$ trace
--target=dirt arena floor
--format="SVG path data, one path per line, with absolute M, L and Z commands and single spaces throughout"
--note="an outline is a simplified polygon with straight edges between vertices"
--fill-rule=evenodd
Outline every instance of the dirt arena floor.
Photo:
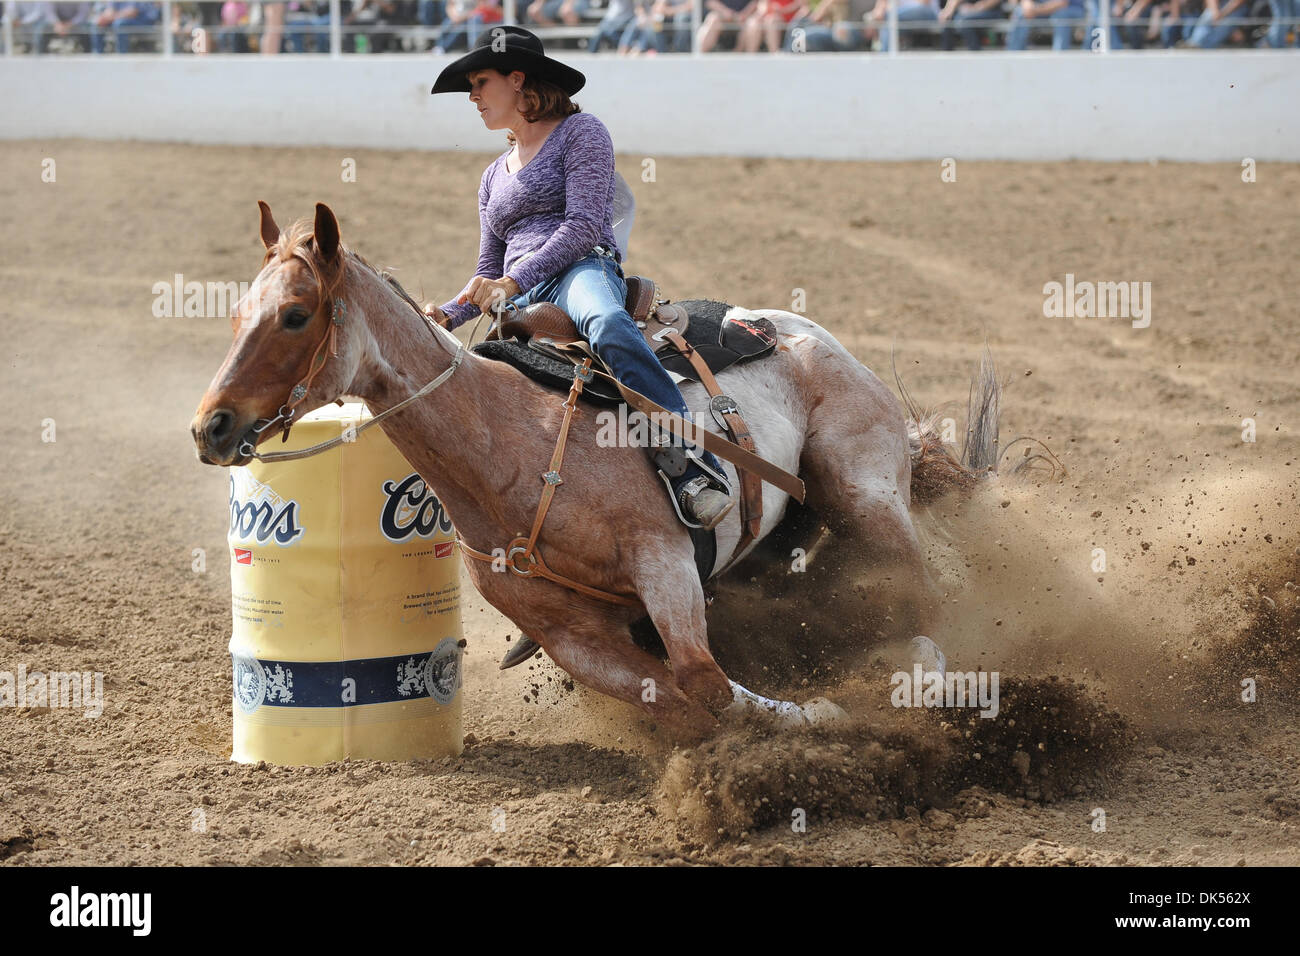
M 679 751 L 625 708 L 561 686 L 562 672 L 543 660 L 503 674 L 496 665 L 518 631 L 472 592 L 466 594 L 465 753 L 460 759 L 288 770 L 232 764 L 226 473 L 197 463 L 187 425 L 230 340 L 226 319 L 155 319 L 151 286 L 178 273 L 205 281 L 252 280 L 260 261 L 255 199 L 270 201 L 282 225 L 329 201 L 350 244 L 422 297 L 444 301 L 471 275 L 477 252 L 476 184 L 489 155 L 58 142 L 0 143 L 2 330 L 0 514 L 0 670 L 102 670 L 107 708 L 98 720 L 64 709 L 0 708 L 0 862 L 7 864 L 1205 864 L 1300 864 L 1299 525 L 1300 334 L 1294 288 L 1300 168 L 1261 164 L 1254 184 L 1235 165 L 958 163 L 956 182 L 941 182 L 940 164 L 656 158 L 656 182 L 640 181 L 641 156 L 618 157 L 640 203 L 628 268 L 657 278 L 670 298 L 710 297 L 758 308 L 791 308 L 793 289 L 806 290 L 806 311 L 888 381 L 891 348 L 912 394 L 926 406 L 950 401 L 960 424 L 970 376 L 987 340 L 1004 381 L 1003 444 L 1022 434 L 1044 440 L 1068 471 L 1056 480 L 1003 477 L 970 499 L 916 510 L 916 519 L 946 602 L 940 640 L 954 668 L 998 670 L 1003 678 L 1001 719 L 890 708 L 884 656 L 855 670 L 812 663 L 799 643 L 815 632 L 856 625 L 852 582 L 754 572 L 722 584 L 709 621 L 725 666 L 763 692 L 841 699 L 853 717 L 840 729 L 778 735 L 741 725 L 694 749 Z M 1077 280 L 1151 282 L 1150 328 L 1117 319 L 1044 317 L 1043 285 L 1072 273 Z M 341 183 L 340 162 L 356 158 L 357 182 Z M 206 574 L 191 571 L 193 548 L 210 555 Z M 41 181 L 44 158 L 56 160 L 57 182 Z M 806 832 L 791 827 L 792 807 L 807 811 Z M 207 832 L 191 832 L 193 809 L 204 809 Z M 57 442 L 42 442 L 43 420 L 56 421 Z M 495 807 L 507 811 L 505 833 L 490 826 Z M 1095 572 L 1093 548 L 1106 549 L 1106 571 Z M 1245 678 L 1255 680 L 1256 701 L 1241 700 Z

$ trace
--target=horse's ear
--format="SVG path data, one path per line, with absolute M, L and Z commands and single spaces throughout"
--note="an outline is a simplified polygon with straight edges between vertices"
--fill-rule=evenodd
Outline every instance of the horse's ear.
M 314 227 L 314 242 L 317 253 L 322 259 L 329 261 L 337 255 L 340 244 L 340 233 L 338 221 L 330 208 L 325 203 L 317 203 Z
M 257 200 L 260 211 L 260 234 L 265 247 L 269 249 L 278 242 L 280 231 L 272 216 L 271 209 L 265 201 Z

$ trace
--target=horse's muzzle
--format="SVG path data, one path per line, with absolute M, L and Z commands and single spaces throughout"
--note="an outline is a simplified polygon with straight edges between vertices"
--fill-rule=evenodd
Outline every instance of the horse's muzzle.
M 239 428 L 237 415 L 231 409 L 217 409 L 197 415 L 192 423 L 191 428 L 199 461 L 205 464 L 224 466 L 242 465 L 252 459 L 239 453 L 246 440 L 255 443 L 257 436 L 253 434 L 253 427 Z

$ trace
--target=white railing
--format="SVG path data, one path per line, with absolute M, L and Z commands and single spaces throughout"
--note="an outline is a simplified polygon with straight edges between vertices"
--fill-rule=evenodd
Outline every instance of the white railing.
M 901 51 L 905 40 L 967 31 L 1006 34 L 1019 25 L 1037 34 L 1059 26 L 1093 31 L 1093 39 L 1084 38 L 1083 46 L 1103 53 L 1110 52 L 1113 31 L 1151 28 L 1152 18 L 1149 14 L 1119 23 L 1112 18 L 1110 1 L 1098 2 L 1098 19 L 1086 18 L 1053 21 L 1045 17 L 1020 20 L 1011 17 L 948 22 L 899 20 L 897 0 L 887 0 L 887 17 L 881 21 L 869 20 L 814 25 L 809 21 L 794 21 L 782 27 L 783 37 L 786 29 L 831 26 L 857 33 L 856 51 L 865 52 L 872 48 L 865 31 L 874 30 L 892 56 Z M 279 27 L 285 46 L 305 45 L 306 37 L 315 37 L 316 54 L 342 57 L 346 38 L 350 52 L 369 52 L 371 35 L 397 38 L 399 49 L 404 41 L 417 52 L 440 37 L 450 21 L 434 26 L 396 22 L 344 23 L 340 0 L 329 0 L 328 24 L 287 21 Z M 160 16 L 157 25 L 96 28 L 89 21 L 78 26 L 75 35 L 86 40 L 91 51 L 109 35 L 120 35 L 129 47 L 134 37 L 148 38 L 161 56 L 168 59 L 177 53 L 200 54 L 213 53 L 212 29 L 183 23 L 172 0 L 140 5 L 159 8 Z M 594 36 L 605 10 L 589 8 L 579 25 L 543 26 L 525 24 L 545 41 L 584 40 Z M 15 24 L 15 19 L 31 5 L 20 7 L 11 0 L 6 0 L 1 38 L 5 55 L 12 55 L 19 40 L 30 48 L 39 45 L 34 24 Z M 1300 18 L 1246 17 L 1233 19 L 1232 26 L 1248 29 L 1285 24 L 1284 40 L 1294 31 L 1300 34 Z M 693 0 L 689 26 L 690 54 L 703 55 L 699 46 L 700 28 L 707 15 L 703 0 Z M 219 27 L 218 37 L 252 37 L 264 34 L 264 23 L 254 22 Z M 503 23 L 517 23 L 521 0 L 502 0 Z M 661 23 L 655 33 L 675 38 L 678 27 L 671 21 Z M 471 33 L 491 29 L 495 22 L 470 27 L 466 21 L 466 46 Z M 735 33 L 744 28 L 742 24 L 720 23 L 721 32 Z M 53 36 L 52 24 L 47 22 L 41 32 L 45 38 Z M 1177 24 L 1184 29 L 1191 18 L 1182 16 Z

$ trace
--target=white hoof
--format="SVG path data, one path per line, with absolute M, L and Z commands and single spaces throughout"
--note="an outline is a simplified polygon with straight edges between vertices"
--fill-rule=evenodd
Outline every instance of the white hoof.
M 798 705 L 792 702 L 770 699 L 757 694 L 733 681 L 729 681 L 733 691 L 733 703 L 726 708 L 727 712 L 758 713 L 770 718 L 777 726 L 784 728 L 803 726 L 809 723 L 809 719 Z
M 910 644 L 911 660 L 913 664 L 920 664 L 926 673 L 933 672 L 946 673 L 946 657 L 936 643 L 924 635 L 914 637 Z
M 848 720 L 848 714 L 840 707 L 823 696 L 806 701 L 800 708 L 809 725 L 831 725 Z

